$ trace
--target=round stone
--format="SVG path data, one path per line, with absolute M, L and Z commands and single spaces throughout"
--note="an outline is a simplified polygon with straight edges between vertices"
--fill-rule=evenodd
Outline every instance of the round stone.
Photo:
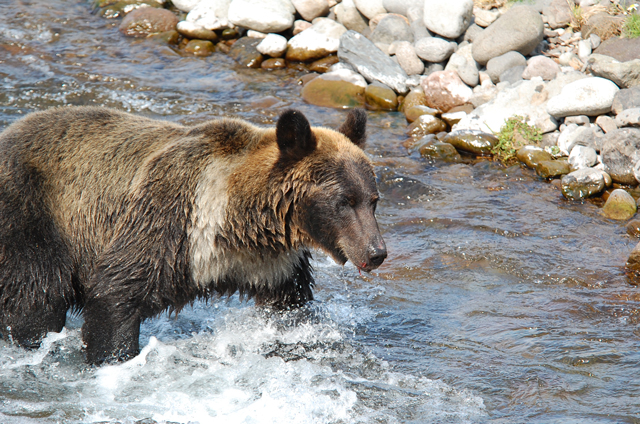
M 142 7 L 134 10 L 126 15 L 119 26 L 119 30 L 125 35 L 135 37 L 146 37 L 152 34 L 175 30 L 179 20 L 175 14 L 165 9 L 154 8 L 150 7 Z
M 620 189 L 615 189 L 610 194 L 602 210 L 602 214 L 609 219 L 620 220 L 627 220 L 633 217 L 637 211 L 637 205 L 635 200 L 627 191 Z
M 535 169 L 537 165 L 541 162 L 546 161 L 552 161 L 553 158 L 550 154 L 540 147 L 527 145 L 517 150 L 516 158 L 530 168 Z
M 571 171 L 568 162 L 560 160 L 552 160 L 548 161 L 542 161 L 538 163 L 535 167 L 536 173 L 539 177 L 547 179 L 556 177 L 567 174 Z
M 446 135 L 442 141 L 452 144 L 456 149 L 479 155 L 491 155 L 491 152 L 498 142 L 498 139 L 492 134 L 471 130 L 460 130 L 458 131 L 454 131 Z
M 200 56 L 202 57 L 211 55 L 215 50 L 215 46 L 211 41 L 205 40 L 190 40 L 185 47 L 184 50 L 185 51 L 192 54 L 196 56 Z
M 368 109 L 373 110 L 397 110 L 398 102 L 396 93 L 392 89 L 385 85 L 378 82 L 374 82 L 365 88 L 365 103 Z

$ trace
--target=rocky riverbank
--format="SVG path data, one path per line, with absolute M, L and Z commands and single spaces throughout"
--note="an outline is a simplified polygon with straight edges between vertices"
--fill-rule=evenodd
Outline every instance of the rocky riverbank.
M 559 187 L 565 197 L 574 200 L 592 199 L 603 204 L 602 215 L 613 220 L 631 220 L 637 211 L 640 175 L 640 17 L 637 5 L 629 1 L 594 1 L 540 0 L 529 2 L 508 2 L 496 0 L 285 0 L 172 0 L 96 0 L 95 11 L 108 18 L 121 18 L 120 31 L 127 36 L 152 37 L 169 44 L 182 53 L 208 57 L 216 51 L 227 53 L 243 66 L 268 70 L 289 67 L 309 71 L 302 79 L 301 96 L 311 104 L 337 108 L 363 106 L 371 110 L 401 111 L 407 117 L 408 148 L 430 158 L 451 161 L 463 160 L 460 155 L 493 156 L 501 149 Z M 505 138 L 505 124 L 516 121 L 535 132 L 515 131 Z M 640 224 L 632 219 L 628 232 L 637 235 Z

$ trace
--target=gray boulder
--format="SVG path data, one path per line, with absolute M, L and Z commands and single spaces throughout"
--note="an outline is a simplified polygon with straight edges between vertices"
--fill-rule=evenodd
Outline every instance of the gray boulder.
M 616 182 L 626 184 L 638 184 L 634 174 L 634 167 L 640 159 L 640 129 L 634 128 L 622 128 L 610 132 L 604 135 L 604 141 L 601 153 L 602 163 L 608 167 L 611 178 Z
M 560 94 L 550 99 L 547 105 L 547 112 L 555 118 L 573 115 L 581 115 L 596 116 L 610 112 L 614 97 L 620 89 L 610 80 L 598 77 L 579 79 L 571 83 L 562 88 Z
M 636 86 L 640 86 L 640 59 L 637 59 L 625 62 L 620 62 L 611 57 L 598 54 L 592 54 L 587 61 L 587 68 L 593 75 L 602 77 L 610 80 L 617 84 L 620 88 L 627 88 Z
M 591 168 L 584 168 L 572 172 L 562 177 L 561 183 L 562 185 L 562 192 L 565 197 L 572 200 L 580 200 L 589 197 L 602 191 L 605 187 L 605 179 L 602 171 Z
M 518 66 L 527 66 L 527 61 L 523 55 L 515 51 L 511 51 L 493 58 L 486 63 L 486 71 L 489 75 L 493 83 L 499 83 L 501 74 L 511 68 Z
M 378 43 L 390 44 L 396 41 L 407 41 L 412 43 L 414 39 L 413 33 L 409 25 L 406 20 L 400 16 L 389 14 L 381 19 L 373 31 L 370 37 L 371 42 Z
M 533 52 L 543 38 L 543 22 L 541 16 L 532 6 L 520 5 L 511 8 L 476 37 L 473 42 L 473 57 L 479 64 L 484 65 L 491 59 L 511 51 L 516 51 L 526 56 Z
M 370 82 L 377 81 L 390 87 L 398 93 L 405 94 L 408 90 L 406 83 L 408 77 L 404 70 L 396 62 L 383 52 L 364 36 L 351 30 L 344 33 L 340 39 L 340 45 L 338 51 L 339 60 L 350 65 Z
M 617 92 L 613 100 L 612 107 L 612 113 L 618 114 L 627 109 L 637 108 L 640 107 L 640 86 L 639 86 L 626 89 L 622 89 Z
M 438 37 L 429 37 L 427 38 L 423 38 L 415 42 L 414 46 L 417 54 L 419 57 L 428 62 L 437 63 L 441 62 L 449 58 L 455 49 L 456 44 Z

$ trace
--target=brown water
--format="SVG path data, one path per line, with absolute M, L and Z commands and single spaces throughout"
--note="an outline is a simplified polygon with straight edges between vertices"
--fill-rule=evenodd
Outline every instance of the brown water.
M 406 124 L 401 114 L 370 113 L 368 152 L 376 165 L 382 197 L 378 216 L 389 250 L 389 258 L 376 273 L 360 276 L 353 266 L 340 267 L 316 253 L 317 301 L 300 311 L 275 317 L 235 298 L 195 304 L 176 319 L 163 316 L 142 325 L 143 354 L 127 364 L 96 369 L 83 365 L 80 334 L 81 317 L 69 316 L 67 328 L 61 334 L 51 334 L 37 352 L 26 352 L 0 341 L 0 423 L 39 423 L 132 422 L 148 418 L 158 422 L 243 423 L 280 422 L 336 423 L 521 422 L 550 423 L 640 423 L 640 293 L 624 279 L 623 263 L 637 241 L 625 234 L 624 224 L 602 218 L 596 204 L 564 201 L 557 189 L 519 166 L 505 168 L 489 161 L 464 164 L 433 163 L 409 154 L 402 146 Z M 0 0 L 0 128 L 29 112 L 62 105 L 105 105 L 144 115 L 186 123 L 224 116 L 240 117 L 269 126 L 283 109 L 293 107 L 303 110 L 313 124 L 338 127 L 345 112 L 314 107 L 301 102 L 296 80 L 301 74 L 293 70 L 266 72 L 238 68 L 232 60 L 220 53 L 207 58 L 184 57 L 168 47 L 148 41 L 124 38 L 117 32 L 117 23 L 92 15 L 86 2 L 69 0 L 34 1 Z

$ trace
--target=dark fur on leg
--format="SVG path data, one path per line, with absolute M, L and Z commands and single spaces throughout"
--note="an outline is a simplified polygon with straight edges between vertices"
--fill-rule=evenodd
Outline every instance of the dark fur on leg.
M 304 251 L 303 255 L 300 262 L 296 267 L 294 273 L 288 281 L 274 289 L 265 288 L 254 293 L 253 294 L 257 306 L 263 306 L 281 310 L 301 307 L 313 299 L 312 289 L 314 285 L 314 281 L 312 273 L 313 269 L 309 262 L 311 255 L 308 251 Z

